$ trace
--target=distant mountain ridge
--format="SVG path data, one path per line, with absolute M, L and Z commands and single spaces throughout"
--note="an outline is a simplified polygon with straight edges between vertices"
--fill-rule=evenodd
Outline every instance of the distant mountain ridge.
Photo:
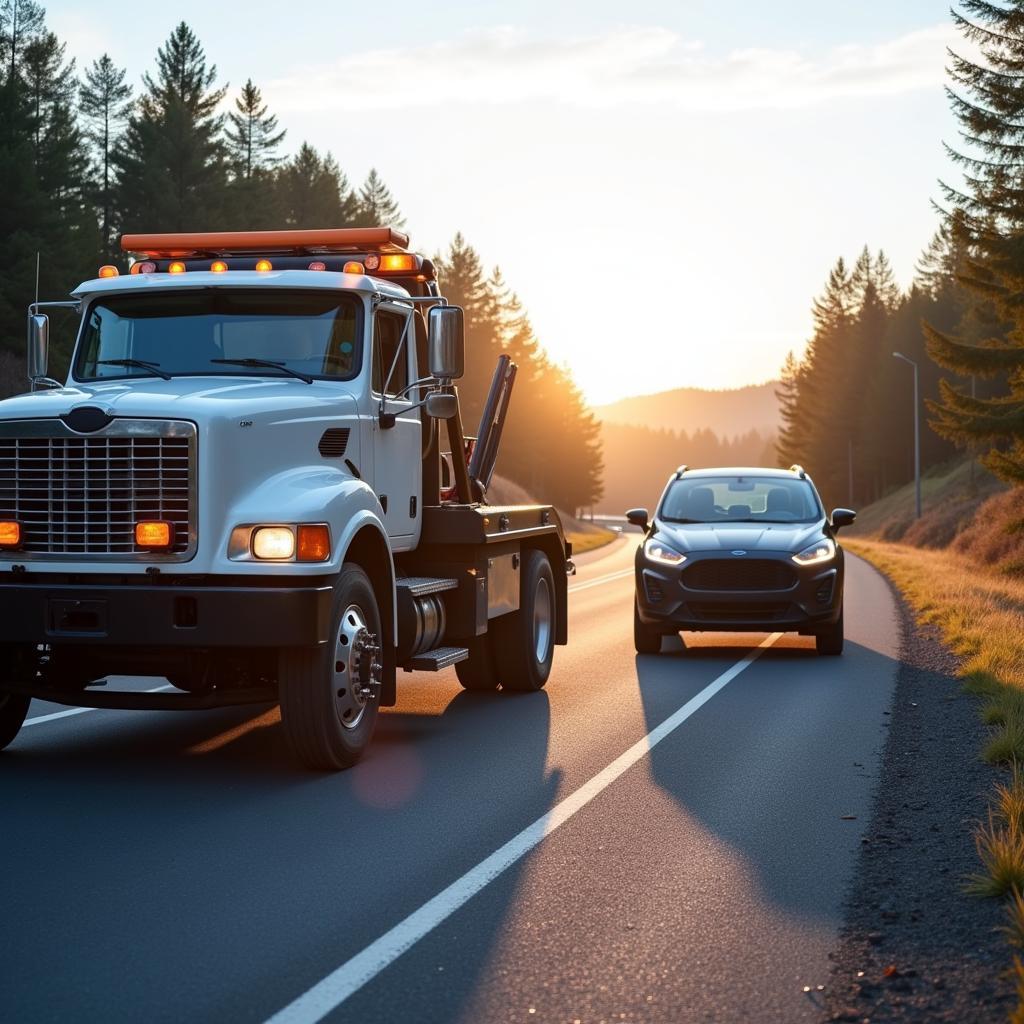
M 762 384 L 724 390 L 713 390 L 694 388 L 680 388 L 648 395 L 629 397 L 606 405 L 593 407 L 594 415 L 606 424 L 624 424 L 691 433 L 710 430 L 723 440 L 746 434 L 753 430 L 769 438 L 778 432 L 780 421 L 779 403 L 775 393 L 780 384 L 776 380 Z

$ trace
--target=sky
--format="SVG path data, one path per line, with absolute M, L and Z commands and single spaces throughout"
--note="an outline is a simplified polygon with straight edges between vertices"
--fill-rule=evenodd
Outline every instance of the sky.
M 375 165 L 399 201 L 415 248 L 429 254 L 444 248 L 460 230 L 488 266 L 499 265 L 552 358 L 569 366 L 587 398 L 594 403 L 681 386 L 734 387 L 775 378 L 788 350 L 801 352 L 810 334 L 810 306 L 838 255 L 853 259 L 864 245 L 887 251 L 901 285 L 910 285 L 915 262 L 936 228 L 937 179 L 951 172 L 941 144 L 957 137 L 943 90 L 947 45 L 958 45 L 945 2 L 862 0 L 855 4 L 800 0 L 660 0 L 561 2 L 308 3 L 219 3 L 179 0 L 174 6 L 135 4 L 114 19 L 80 3 L 49 2 L 48 21 L 82 65 L 107 51 L 137 85 L 177 20 L 187 20 L 233 93 L 251 76 L 286 130 L 285 153 L 307 141 L 334 154 L 354 184 Z

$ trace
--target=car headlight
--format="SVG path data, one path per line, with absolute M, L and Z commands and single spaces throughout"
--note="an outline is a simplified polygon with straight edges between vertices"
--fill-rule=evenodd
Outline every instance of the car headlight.
M 794 561 L 803 566 L 815 565 L 829 561 L 834 558 L 836 551 L 835 542 L 828 537 L 815 543 L 792 557 Z
M 680 565 L 686 560 L 686 556 L 667 546 L 655 538 L 651 538 L 644 543 L 644 553 L 646 557 L 655 562 L 673 566 Z

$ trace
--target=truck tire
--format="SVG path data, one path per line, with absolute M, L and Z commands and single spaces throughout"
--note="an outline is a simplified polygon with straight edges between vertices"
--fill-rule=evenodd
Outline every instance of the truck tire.
M 335 585 L 330 642 L 317 648 L 286 649 L 280 652 L 278 677 L 283 730 L 290 748 L 297 759 L 311 769 L 331 771 L 347 768 L 355 764 L 367 749 L 375 727 L 379 705 L 379 667 L 382 630 L 380 611 L 371 581 L 361 566 L 345 563 Z M 368 688 L 374 692 L 368 696 L 362 692 Z
M 839 617 L 836 623 L 816 633 L 816 650 L 819 655 L 836 656 L 843 654 L 844 642 L 844 629 L 843 612 L 841 608 Z
M 493 662 L 503 689 L 507 691 L 534 692 L 543 688 L 549 676 L 553 660 L 556 610 L 556 601 L 553 571 L 548 557 L 541 550 L 531 549 L 523 552 L 520 580 L 520 606 L 518 610 L 495 619 L 491 624 Z
M 635 650 L 639 654 L 659 654 L 661 650 L 662 635 L 641 621 L 636 603 L 634 603 L 634 612 L 633 629 Z
M 0 751 L 9 745 L 18 734 L 26 717 L 31 698 L 25 695 L 9 693 L 0 693 Z
M 499 679 L 494 667 L 491 646 L 491 638 L 488 633 L 467 642 L 469 658 L 455 665 L 457 678 L 464 689 L 476 692 L 492 692 L 498 688 Z

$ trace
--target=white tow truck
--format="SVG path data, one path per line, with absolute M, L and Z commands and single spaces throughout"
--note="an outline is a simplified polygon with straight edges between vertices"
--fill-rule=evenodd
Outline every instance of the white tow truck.
M 206 708 L 279 701 L 285 737 L 301 763 L 326 771 L 353 765 L 370 743 L 379 707 L 395 705 L 398 671 L 455 669 L 464 688 L 539 691 L 550 676 L 554 645 L 567 643 L 567 574 L 572 572 L 571 551 L 555 508 L 544 506 L 495 507 L 484 504 L 516 371 L 506 356 L 499 360 L 477 439 L 464 437 L 455 382 L 463 373 L 463 311 L 442 298 L 431 262 L 408 249 L 408 238 L 392 228 L 124 236 L 130 273 L 109 265 L 74 291 L 69 302 L 31 304 L 28 321 L 29 393 L 0 402 L 0 749 L 17 736 L 32 697 L 69 705 L 106 708 Z M 71 306 L 81 320 L 66 382 L 46 377 L 49 306 Z M 106 684 L 115 675 L 164 677 L 174 686 L 129 692 Z

